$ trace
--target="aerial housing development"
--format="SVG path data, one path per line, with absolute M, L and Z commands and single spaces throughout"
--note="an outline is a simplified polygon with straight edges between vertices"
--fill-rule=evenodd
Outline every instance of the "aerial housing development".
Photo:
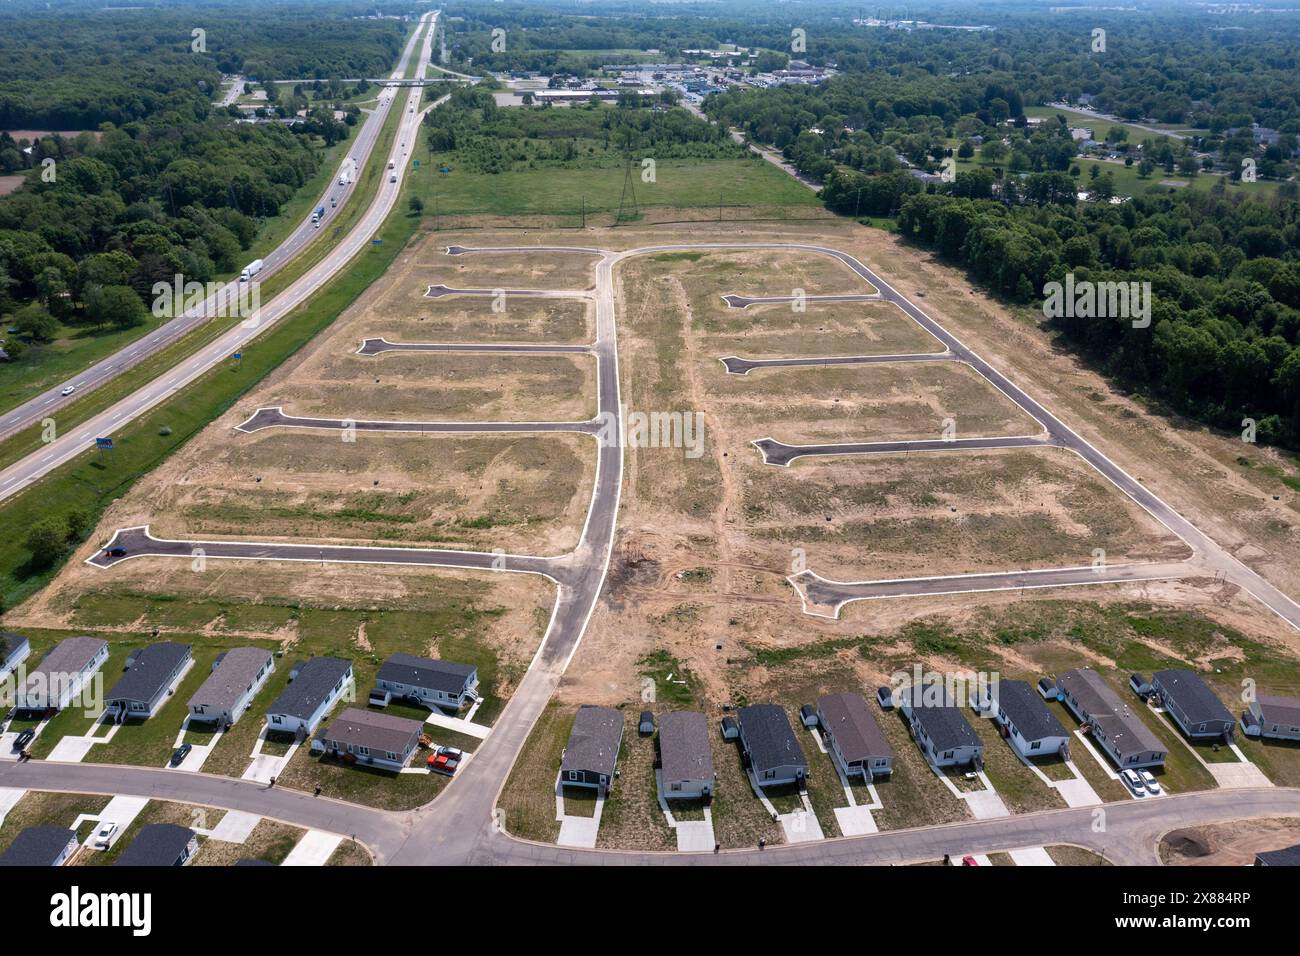
M 205 919 L 214 899 L 237 915 L 265 911 L 266 886 L 225 866 L 294 866 L 296 900 L 331 900 L 332 924 L 412 898 L 349 868 L 619 867 L 889 867 L 890 897 L 1037 906 L 1079 937 L 1149 916 L 1162 928 L 1240 928 L 1286 917 L 1270 867 L 1295 865 L 1300 825 L 1300 11 L 1279 3 L 1048 7 L 1020 0 L 855 10 L 833 0 L 490 2 L 169 0 L 140 7 L 12 0 L 0 14 L 0 864 L 58 869 L 14 886 L 14 918 L 49 907 L 111 915 L 108 889 L 150 895 L 156 937 L 217 945 L 245 919 Z M 933 866 L 1001 869 L 951 890 Z M 459 924 L 511 894 L 462 893 Z M 1224 897 L 1187 905 L 1173 894 L 1219 881 Z M 269 919 L 258 941 L 302 929 L 299 917 Z

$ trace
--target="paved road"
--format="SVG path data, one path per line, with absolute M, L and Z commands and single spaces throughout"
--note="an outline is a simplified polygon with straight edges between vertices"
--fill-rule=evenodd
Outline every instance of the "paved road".
M 1059 446 L 1060 442 L 1050 437 L 1015 436 L 1011 437 L 989 437 L 943 440 L 882 441 L 878 442 L 798 445 L 787 444 L 768 437 L 750 442 L 760 450 L 765 464 L 783 466 L 803 457 L 908 453 L 915 452 Z
M 396 183 L 382 179 L 375 199 L 352 230 L 316 264 L 260 310 L 260 315 L 239 324 L 183 360 L 180 364 L 82 424 L 62 433 L 56 440 L 0 472 L 0 500 L 5 499 L 86 450 L 99 437 L 105 437 L 181 389 L 237 351 L 245 350 L 258 335 L 312 296 L 367 246 L 399 198 L 408 158 L 425 111 L 408 112 L 420 102 L 421 90 L 412 88 L 389 156 L 395 163 Z M 158 348 L 167 343 L 151 338 L 169 328 L 167 342 L 204 319 L 179 319 L 159 328 L 118 355 L 132 363 L 144 357 L 143 348 Z M 426 30 L 419 70 L 422 75 L 428 60 L 431 31 Z M 372 143 L 380 128 L 368 123 L 362 134 Z M 397 100 L 397 93 L 388 93 L 379 115 Z M 122 369 L 104 367 L 101 382 L 119 373 Z M 417 31 L 403 56 L 402 72 L 413 48 Z M 37 408 L 38 417 L 49 413 L 46 409 Z M 113 365 L 113 358 L 100 365 Z M 175 323 L 190 323 L 184 329 Z
M 733 356 L 728 356 L 718 359 L 730 374 L 747 375 L 753 368 L 764 368 L 818 366 L 887 364 L 939 361 L 952 361 L 956 358 L 950 351 L 941 352 L 861 356 L 841 356 L 802 358 L 750 359 Z
M 393 343 L 382 337 L 365 339 L 356 354 L 367 355 L 377 355 L 388 352 L 481 353 L 526 354 L 530 353 L 551 354 L 589 354 L 592 350 L 589 345 L 505 344 L 491 344 L 469 343 L 458 344 L 407 342 Z
M 260 408 L 248 419 L 235 427 L 238 432 L 251 433 L 270 428 L 292 428 L 417 433 L 461 433 L 574 432 L 596 434 L 602 430 L 603 422 L 599 419 L 576 422 L 439 422 L 417 421 L 382 421 L 287 416 L 277 406 Z
M 439 284 L 429 286 L 424 297 L 439 298 L 447 296 L 512 297 L 572 298 L 587 298 L 590 294 L 587 290 L 487 289 L 461 289 Z
M 790 303 L 796 301 L 809 303 L 882 301 L 882 295 L 878 293 L 861 293 L 855 294 L 807 295 L 800 296 L 788 295 L 758 296 L 745 296 L 737 294 L 726 294 L 721 297 L 730 308 L 744 309 L 756 304 Z
M 889 865 L 1063 843 L 1086 847 L 1118 864 L 1153 865 L 1159 862 L 1156 849 L 1160 836 L 1174 828 L 1248 819 L 1300 815 L 1300 788 L 1205 791 L 1167 796 L 1156 800 L 1130 800 L 1104 805 L 1104 828 L 1097 828 L 1097 808 L 1062 809 L 768 848 L 693 854 L 582 850 L 518 841 L 481 822 L 487 808 L 465 819 L 433 818 L 429 807 L 410 812 L 390 812 L 215 775 L 114 765 L 55 763 L 37 760 L 20 764 L 0 759 L 0 786 L 78 793 L 133 795 L 255 813 L 293 825 L 354 837 L 372 849 L 379 863 L 511 865 Z M 431 839 L 432 833 L 468 824 L 477 838 L 466 841 L 457 833 L 442 832 L 443 840 Z M 449 787 L 431 807 L 440 805 L 453 788 Z M 481 758 L 477 756 L 466 766 L 466 774 Z
M 1191 562 L 1159 563 L 1027 570 L 856 582 L 840 582 L 826 579 L 808 569 L 787 578 L 800 594 L 806 613 L 835 618 L 846 603 L 859 600 L 931 596 L 936 595 L 1124 583 L 1191 578 L 1206 575 L 1205 569 Z
M 209 320 L 223 304 L 232 304 L 238 297 L 241 283 L 234 281 L 225 285 L 199 307 L 182 314 L 66 381 L 60 383 L 0 416 L 0 440 L 49 416 L 58 409 L 105 383 Z M 264 281 L 293 259 L 321 233 L 309 214 L 276 249 L 262 257 L 265 265 L 258 279 Z M 392 98 L 390 93 L 387 100 L 366 118 L 349 154 L 350 159 L 364 166 L 384 124 Z M 326 215 L 322 225 L 326 227 L 346 205 L 355 190 L 355 178 L 345 186 L 337 186 L 337 176 L 332 176 L 330 183 L 314 207 L 325 206 Z M 410 37 L 393 76 L 402 76 L 405 72 L 421 31 L 418 27 Z M 72 396 L 61 396 L 61 391 L 69 385 L 77 389 Z M 338 201 L 337 209 L 329 207 L 331 197 Z M 231 91 L 243 85 L 240 81 Z
M 574 565 L 568 557 L 552 558 L 491 552 L 479 552 L 424 548 L 272 542 L 155 538 L 146 526 L 118 529 L 104 548 L 86 561 L 98 568 L 108 568 L 128 560 L 145 557 L 173 557 L 193 560 L 198 557 L 218 559 L 328 563 L 406 565 L 540 574 L 557 581 L 575 581 Z M 125 554 L 112 555 L 109 550 L 125 549 Z

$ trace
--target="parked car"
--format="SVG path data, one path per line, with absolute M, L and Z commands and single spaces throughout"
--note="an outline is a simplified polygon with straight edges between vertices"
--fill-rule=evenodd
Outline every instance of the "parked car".
M 171 767 L 178 767 L 192 750 L 192 744 L 187 742 L 180 745 L 174 752 L 169 763 Z
M 127 555 L 127 548 L 120 546 L 116 546 L 105 549 L 105 553 L 106 557 L 123 557 Z
M 1128 769 L 1124 769 L 1120 771 L 1120 779 L 1135 796 L 1141 797 L 1146 795 L 1146 789 L 1140 776 L 1134 770 Z
M 1162 792 L 1159 784 L 1150 771 L 1144 769 L 1139 771 L 1139 775 L 1142 783 L 1146 791 L 1152 795 L 1158 795 Z
M 964 867 L 975 867 L 979 865 L 977 860 L 972 855 L 967 855 L 962 857 L 961 865 Z
M 19 733 L 14 741 L 13 748 L 14 751 L 21 751 L 35 738 L 35 730 L 31 728 L 27 728 Z
M 448 747 L 441 747 L 428 758 L 427 764 L 430 770 L 450 776 L 454 775 L 463 757 L 462 751 L 456 748 Z
M 105 850 L 110 848 L 119 827 L 116 823 L 102 820 L 93 837 L 93 845 L 96 849 Z

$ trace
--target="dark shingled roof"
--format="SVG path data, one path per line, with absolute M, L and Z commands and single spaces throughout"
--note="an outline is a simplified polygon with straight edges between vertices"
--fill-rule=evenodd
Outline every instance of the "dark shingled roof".
M 110 701 L 119 700 L 137 701 L 148 703 L 154 700 L 170 682 L 177 669 L 191 654 L 191 646 L 172 642 L 161 642 L 144 646 L 132 658 L 130 666 L 107 694 L 106 699 Z
M 299 667 L 297 675 L 268 709 L 268 714 L 284 714 L 306 720 L 311 718 L 317 709 L 333 690 L 338 681 L 347 674 L 352 665 L 349 661 L 331 657 L 314 657 Z
M 1263 851 L 1256 854 L 1256 863 L 1267 865 L 1300 866 L 1300 844 L 1269 851 Z
M 1055 736 L 1068 737 L 1068 732 L 1046 705 L 1035 689 L 1025 682 L 1012 680 L 999 680 L 997 686 L 997 704 L 1024 738 L 1031 741 Z
M 818 700 L 817 706 L 824 730 L 831 734 L 845 760 L 851 762 L 890 757 L 891 751 L 887 741 L 860 694 L 836 693 L 823 696 Z
M 424 658 L 399 652 L 389 657 L 379 669 L 376 679 L 395 682 L 447 693 L 459 693 L 464 687 L 467 680 L 477 670 L 473 666 L 442 660 Z
M 22 646 L 29 643 L 27 638 L 23 635 L 13 632 L 4 632 L 0 634 L 0 663 L 4 662 Z
M 924 729 L 935 749 L 941 751 L 954 750 L 970 746 L 981 746 L 980 738 L 970 726 L 959 708 L 944 691 L 942 704 L 926 704 L 925 688 L 912 688 L 920 693 L 921 704 L 910 706 L 913 717 Z
M 614 772 L 623 729 L 623 718 L 619 711 L 609 708 L 583 704 L 577 712 L 571 734 L 564 752 L 561 767 L 562 771 L 585 771 L 612 776 Z
M 706 718 L 701 712 L 681 712 L 672 712 L 661 715 L 659 721 L 659 742 L 662 776 L 665 782 L 681 780 L 711 780 L 715 777 Z
M 121 854 L 115 865 L 122 866 L 175 866 L 195 833 L 190 829 L 173 824 L 148 824 L 143 827 Z
M 75 833 L 70 829 L 52 826 L 32 826 L 26 828 L 19 833 L 4 854 L 0 856 L 0 866 L 52 866 L 71 841 L 75 840 Z
M 787 716 L 783 708 L 773 704 L 760 704 L 740 708 L 737 712 L 742 740 L 756 772 L 783 766 L 807 767 L 806 759 L 797 741 Z
M 1221 721 L 1231 724 L 1234 718 L 1208 685 L 1194 672 L 1184 669 L 1170 669 L 1156 672 L 1152 680 L 1158 680 L 1162 689 L 1186 715 L 1190 724 Z

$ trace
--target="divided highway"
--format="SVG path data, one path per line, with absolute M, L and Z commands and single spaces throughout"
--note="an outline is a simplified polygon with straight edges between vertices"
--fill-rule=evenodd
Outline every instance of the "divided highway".
M 320 288 L 365 244 L 392 207 L 400 190 L 406 157 L 410 155 L 423 113 L 409 111 L 419 103 L 420 87 L 414 87 L 408 95 L 407 106 L 391 156 L 396 161 L 397 183 L 384 182 L 365 217 L 328 257 L 263 308 L 257 324 L 242 324 L 198 354 L 188 357 L 176 369 L 0 473 L 0 501 L 91 446 L 95 438 L 103 437 L 206 371 Z M 240 283 L 236 280 L 222 287 L 201 306 L 178 316 L 86 370 L 0 416 L 0 440 L 49 416 L 61 407 L 114 378 L 209 320 L 222 304 L 238 300 Z M 380 92 L 379 106 L 368 116 L 345 163 L 355 170 L 366 164 L 399 94 L 391 89 Z M 264 257 L 263 278 L 290 262 L 321 233 L 307 218 L 275 250 Z M 423 78 L 431 48 L 437 12 L 426 13 L 409 40 L 392 78 L 404 77 L 422 32 L 425 36 L 417 75 Z M 319 204 L 326 206 L 325 228 L 357 189 L 355 173 L 345 186 L 339 186 L 334 175 Z M 76 389 L 69 397 L 60 394 L 69 385 Z M 329 208 L 330 196 L 338 200 L 338 208 Z

